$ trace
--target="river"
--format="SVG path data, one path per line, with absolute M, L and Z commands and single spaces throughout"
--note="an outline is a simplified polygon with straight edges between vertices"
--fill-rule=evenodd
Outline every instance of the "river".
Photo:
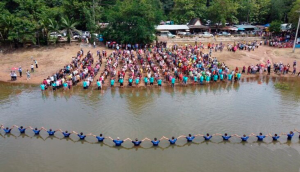
M 158 138 L 194 134 L 219 133 L 238 134 L 238 135 L 263 132 L 265 134 L 287 132 L 300 127 L 300 82 L 293 78 L 285 79 L 260 77 L 244 79 L 238 83 L 213 83 L 209 85 L 168 88 L 115 88 L 102 91 L 94 90 L 87 90 L 77 87 L 67 91 L 59 90 L 55 92 L 49 91 L 42 93 L 38 86 L 30 85 L 0 83 L 0 122 L 5 126 L 19 125 L 37 127 L 41 127 L 97 134 L 102 133 L 106 136 L 125 138 Z M 14 128 L 12 134 L 6 135 L 1 129 L 0 146 L 0 171 L 28 171 L 32 172 L 49 171 L 119 171 L 130 172 L 134 171 L 155 172 L 171 171 L 175 172 L 188 171 L 197 171 L 252 172 L 256 171 L 273 172 L 281 171 L 299 172 L 300 166 L 300 143 L 297 132 L 292 141 L 287 141 L 285 135 L 277 142 L 272 142 L 270 138 L 266 138 L 264 142 L 257 142 L 256 138 L 252 137 L 245 143 L 241 142 L 239 138 L 232 138 L 227 142 L 218 136 L 213 137 L 211 141 L 205 142 L 202 137 L 197 137 L 193 143 L 187 143 L 185 139 L 180 139 L 172 146 L 165 140 L 161 142 L 159 147 L 153 147 L 150 142 L 145 141 L 140 147 L 133 147 L 132 143 L 126 142 L 120 147 L 115 147 L 113 143 L 107 139 L 102 143 L 98 143 L 94 137 L 87 137 L 85 141 L 80 141 L 77 136 L 73 135 L 68 139 L 63 138 L 62 134 L 57 132 L 54 137 L 49 137 L 47 133 L 42 131 L 40 136 L 35 136 L 30 129 L 26 130 L 26 134 L 21 134 Z M 275 89 L 274 82 L 287 82 L 291 89 L 287 90 Z

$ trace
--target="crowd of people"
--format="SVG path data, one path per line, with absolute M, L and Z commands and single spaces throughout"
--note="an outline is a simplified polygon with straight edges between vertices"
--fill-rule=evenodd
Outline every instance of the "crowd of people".
M 246 142 L 251 136 L 256 137 L 258 141 L 262 142 L 267 137 L 271 137 L 273 141 L 277 141 L 279 140 L 281 136 L 285 135 L 287 136 L 287 140 L 292 140 L 295 134 L 294 131 L 299 133 L 299 140 L 300 138 L 300 131 L 296 129 L 287 133 L 276 134 L 276 133 L 272 135 L 271 133 L 264 135 L 261 132 L 257 135 L 253 133 L 249 135 L 244 134 L 240 136 L 236 134 L 230 135 L 226 133 L 222 134 L 217 133 L 211 135 L 208 133 L 204 135 L 200 134 L 193 135 L 191 134 L 186 135 L 188 136 L 182 135 L 178 137 L 174 137 L 168 138 L 164 136 L 163 137 L 159 139 L 155 138 L 152 140 L 148 138 L 147 137 L 141 140 L 137 139 L 137 138 L 133 140 L 129 138 L 127 138 L 123 140 L 118 137 L 114 139 L 110 137 L 104 137 L 102 133 L 98 136 L 91 133 L 85 135 L 83 132 L 78 133 L 74 131 L 70 132 L 66 130 L 67 131 L 64 131 L 60 129 L 55 130 L 51 129 L 47 129 L 43 127 L 39 128 L 34 128 L 30 126 L 28 127 L 19 126 L 14 125 L 11 127 L 5 127 L 2 125 L 0 125 L 0 130 L 2 127 L 3 131 L 7 134 L 10 134 L 12 129 L 15 128 L 19 129 L 20 134 L 24 134 L 28 128 L 29 129 L 32 130 L 35 135 L 39 135 L 41 131 L 45 131 L 47 132 L 49 136 L 54 136 L 56 132 L 60 132 L 64 137 L 68 138 L 72 134 L 73 134 L 77 135 L 80 140 L 84 140 L 87 136 L 90 136 L 95 138 L 99 141 L 97 142 L 102 142 L 106 139 L 108 139 L 112 140 L 115 144 L 115 146 L 121 146 L 125 141 L 129 141 L 133 143 L 134 146 L 140 146 L 141 143 L 146 141 L 150 141 L 153 145 L 154 146 L 159 146 L 159 143 L 163 140 L 168 140 L 171 145 L 177 143 L 175 142 L 179 139 L 184 138 L 188 141 L 186 142 L 191 142 L 197 137 L 204 137 L 202 138 L 206 141 L 210 141 L 213 136 L 221 136 L 224 141 L 227 141 L 231 139 L 229 138 L 235 137 L 240 138 L 242 142 Z
M 149 86 L 158 85 L 156 86 L 169 85 L 175 88 L 175 85 L 200 84 L 221 81 L 237 81 L 241 79 L 242 74 L 271 73 L 271 66 L 276 74 L 288 74 L 290 68 L 290 64 L 276 63 L 272 63 L 268 60 L 266 64 L 251 65 L 247 67 L 243 66 L 241 70 L 237 67 L 231 70 L 225 63 L 220 61 L 214 56 L 213 52 L 222 52 L 226 45 L 221 42 L 218 44 L 208 43 L 206 47 L 202 42 L 195 45 L 173 45 L 169 47 L 162 42 L 153 46 L 137 44 L 133 46 L 128 46 L 127 44 L 120 46 L 125 49 L 111 47 L 113 51 L 109 54 L 104 50 L 98 50 L 95 57 L 90 51 L 85 54 L 82 49 L 77 53 L 76 57 L 73 57 L 71 63 L 66 65 L 60 70 L 52 75 L 47 77 L 41 84 L 41 89 L 44 90 L 51 86 L 53 90 L 61 88 L 68 89 L 82 81 L 82 87 L 87 90 L 92 84 L 96 80 L 96 86 L 100 91 L 108 80 L 107 86 L 121 86 L 119 87 L 127 86 L 131 87 L 140 85 Z M 241 51 L 253 51 L 263 44 L 263 42 L 254 41 L 252 42 L 235 42 L 232 44 L 227 43 L 227 50 L 232 52 Z M 292 74 L 296 74 L 296 60 L 293 65 L 293 70 Z M 99 70 L 103 63 L 104 69 L 101 71 Z M 203 50 L 207 48 L 208 52 Z M 100 76 L 96 75 L 100 72 Z

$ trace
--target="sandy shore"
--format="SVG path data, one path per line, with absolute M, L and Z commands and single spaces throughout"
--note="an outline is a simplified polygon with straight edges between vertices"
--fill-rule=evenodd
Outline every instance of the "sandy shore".
M 0 81 L 7 82 L 37 84 L 41 83 L 43 79 L 59 70 L 65 65 L 71 62 L 72 57 L 82 48 L 86 52 L 90 50 L 93 54 L 96 54 L 98 49 L 102 51 L 106 47 L 100 46 L 94 48 L 90 46 L 82 46 L 77 43 L 69 45 L 56 45 L 56 47 L 44 47 L 40 48 L 24 49 L 18 50 L 12 53 L 0 54 Z M 300 49 L 296 50 L 296 52 L 292 54 L 292 49 L 288 48 L 285 49 L 281 48 L 275 48 L 267 46 L 262 46 L 250 52 L 246 51 L 239 51 L 239 50 L 235 53 L 227 51 L 227 49 L 222 52 L 213 53 L 212 56 L 217 57 L 220 62 L 223 62 L 232 69 L 236 67 L 242 68 L 244 66 L 254 65 L 260 63 L 266 63 L 268 59 L 273 63 L 282 61 L 285 64 L 289 63 L 292 66 L 294 60 L 297 60 L 300 59 Z M 17 67 L 22 66 L 23 72 L 23 78 L 18 77 L 17 81 L 10 81 L 10 72 L 13 67 L 19 68 Z M 37 60 L 39 65 L 39 69 L 35 69 L 35 73 L 31 73 L 31 79 L 29 80 L 26 79 L 26 69 L 30 70 L 30 65 L 34 64 L 33 60 Z M 255 75 L 242 75 L 242 77 L 251 77 Z M 297 68 L 298 73 L 300 70 L 300 66 L 298 63 Z M 289 75 L 284 75 L 284 77 L 293 77 L 295 76 Z M 109 55 L 109 53 L 112 50 L 107 50 Z

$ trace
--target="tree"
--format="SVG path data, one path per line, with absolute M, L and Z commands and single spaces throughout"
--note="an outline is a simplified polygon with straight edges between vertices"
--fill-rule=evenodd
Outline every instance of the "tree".
M 289 22 L 291 22 L 293 27 L 297 27 L 299 17 L 299 13 L 298 12 L 300 9 L 300 0 L 296 0 L 293 4 L 292 6 L 293 6 L 288 14 L 289 20 Z
M 160 2 L 157 0 L 124 0 L 122 1 L 118 0 L 115 5 L 110 7 L 110 9 L 106 12 L 107 22 L 109 23 L 108 27 L 104 30 L 104 38 L 110 40 L 116 41 L 120 43 L 151 43 L 154 39 L 155 30 L 154 26 L 158 24 L 162 18 L 162 10 Z
M 75 31 L 79 33 L 82 33 L 74 27 L 79 24 L 77 23 L 79 22 L 74 22 L 74 20 L 72 19 L 67 18 L 63 17 L 61 19 L 62 28 L 67 32 L 67 38 L 69 43 L 71 42 L 71 38 L 73 35 L 73 33 L 71 32 Z
M 237 20 L 236 16 L 238 7 L 239 7 L 237 2 L 233 0 L 213 0 L 210 7 L 208 9 L 209 18 L 215 23 L 222 23 L 223 27 L 224 26 L 226 22 L 237 22 Z
M 281 22 L 279 21 L 274 21 L 270 23 L 269 31 L 275 33 L 279 33 L 281 30 Z
M 174 0 L 175 5 L 174 6 L 173 10 L 171 13 L 171 19 L 175 21 L 175 23 L 181 24 L 185 24 L 189 22 L 192 18 L 201 18 L 205 16 L 207 8 L 206 5 L 206 0 Z
M 172 10 L 174 6 L 174 0 L 160 0 L 162 4 L 164 12 L 164 13 L 167 17 Z

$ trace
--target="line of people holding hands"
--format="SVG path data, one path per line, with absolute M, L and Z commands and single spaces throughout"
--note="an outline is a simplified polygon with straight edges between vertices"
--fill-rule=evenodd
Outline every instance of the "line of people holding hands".
M 246 142 L 249 138 L 253 136 L 257 137 L 257 141 L 262 141 L 267 137 L 271 137 L 273 141 L 278 141 L 278 140 L 282 135 L 286 135 L 287 136 L 287 140 L 292 140 L 294 134 L 293 130 L 288 133 L 275 134 L 273 135 L 270 133 L 264 136 L 261 132 L 257 135 L 253 133 L 249 135 L 245 135 L 240 136 L 236 134 L 230 135 L 229 136 L 226 132 L 224 135 L 218 133 L 211 135 L 208 133 L 205 135 L 200 134 L 194 135 L 190 134 L 186 136 L 182 135 L 178 137 L 174 137 L 168 138 L 164 136 L 163 137 L 159 139 L 155 138 L 152 140 L 148 138 L 147 137 L 141 140 L 138 140 L 137 138 L 133 140 L 129 138 L 127 138 L 123 140 L 118 137 L 114 139 L 110 137 L 105 137 L 101 134 L 98 136 L 91 133 L 85 135 L 83 132 L 78 133 L 74 131 L 70 132 L 66 131 L 63 131 L 60 129 L 57 130 L 47 129 L 43 127 L 39 128 L 34 128 L 30 126 L 25 128 L 26 127 L 14 125 L 11 127 L 5 127 L 2 125 L 0 125 L 0 129 L 3 129 L 6 134 L 9 134 L 13 128 L 17 128 L 22 135 L 27 129 L 31 129 L 34 133 L 35 135 L 39 135 L 42 130 L 46 131 L 47 132 L 49 136 L 53 136 L 56 132 L 61 132 L 61 135 L 62 133 L 64 137 L 70 137 L 71 134 L 75 134 L 80 138 L 78 139 L 83 140 L 88 136 L 95 137 L 99 142 L 103 142 L 105 139 L 109 139 L 113 141 L 115 144 L 115 146 L 121 146 L 123 142 L 130 141 L 135 145 L 133 146 L 139 146 L 142 142 L 146 141 L 150 141 L 153 145 L 154 146 L 158 146 L 161 141 L 163 140 L 167 140 L 171 144 L 175 144 L 177 140 L 181 138 L 186 138 L 187 142 L 191 142 L 197 137 L 203 137 L 205 141 L 209 141 L 213 136 L 222 136 L 222 137 L 224 141 L 228 141 L 231 137 L 236 137 L 241 139 L 241 141 Z M 299 133 L 299 140 L 300 138 L 300 131 L 296 129 L 294 129 L 294 131 Z

